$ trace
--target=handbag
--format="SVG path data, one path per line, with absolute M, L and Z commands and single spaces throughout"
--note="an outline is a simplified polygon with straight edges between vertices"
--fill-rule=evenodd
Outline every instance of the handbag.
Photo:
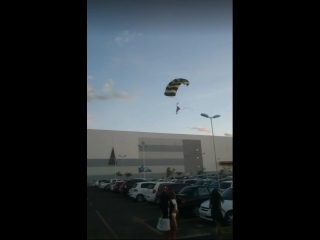
M 157 226 L 157 229 L 161 231 L 169 231 L 170 229 L 170 219 L 168 218 L 163 218 L 162 216 L 160 217 L 159 218 Z M 169 215 L 169 205 L 170 207 L 169 203 L 170 204 L 168 201 L 168 217 Z

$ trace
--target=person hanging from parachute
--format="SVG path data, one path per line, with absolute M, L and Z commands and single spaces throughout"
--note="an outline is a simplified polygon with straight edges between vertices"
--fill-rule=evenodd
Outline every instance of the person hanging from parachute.
M 178 104 L 177 102 L 176 114 L 177 114 L 179 110 L 190 109 L 192 112 L 192 109 L 190 107 L 184 108 L 181 109 L 178 105 Z
M 175 97 L 177 92 L 180 85 L 183 84 L 187 86 L 190 84 L 188 80 L 181 78 L 177 78 L 173 80 L 167 85 L 164 95 L 172 98 Z M 176 115 L 180 109 L 181 108 L 177 105 L 180 103 L 177 103 L 176 106 Z M 186 109 L 188 108 L 183 108 Z
M 178 105 L 176 109 L 176 115 L 180 109 Z

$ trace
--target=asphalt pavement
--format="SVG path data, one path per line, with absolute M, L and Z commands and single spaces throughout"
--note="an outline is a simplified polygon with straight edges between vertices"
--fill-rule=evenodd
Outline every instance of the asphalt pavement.
M 107 192 L 95 187 L 87 187 L 87 239 L 163 239 L 163 233 L 156 229 L 157 222 L 160 215 L 160 211 L 156 205 L 151 205 L 146 202 L 139 203 L 121 194 L 111 192 Z M 182 216 L 177 216 L 178 226 L 177 239 L 209 239 L 214 240 L 212 222 L 204 220 L 199 218 Z M 225 236 L 224 240 L 232 239 L 231 236 Z

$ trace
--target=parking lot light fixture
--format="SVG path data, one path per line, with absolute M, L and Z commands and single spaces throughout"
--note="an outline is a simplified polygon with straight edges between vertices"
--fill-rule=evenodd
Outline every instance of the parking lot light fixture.
M 214 118 L 218 118 L 221 116 L 219 115 L 215 115 L 211 117 L 208 116 L 210 115 L 203 113 L 200 115 L 207 118 L 210 118 L 211 124 L 212 135 L 213 141 L 214 152 L 215 160 L 216 169 L 217 173 L 218 187 L 220 190 L 220 183 L 219 178 L 218 165 L 217 163 L 216 152 L 214 138 L 213 130 L 212 119 Z

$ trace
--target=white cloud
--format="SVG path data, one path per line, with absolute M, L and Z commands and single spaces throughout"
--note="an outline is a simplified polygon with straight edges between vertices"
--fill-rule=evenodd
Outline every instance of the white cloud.
M 109 78 L 108 83 L 106 83 L 103 87 L 103 91 L 108 92 L 108 93 L 112 92 L 112 91 L 114 84 L 114 82 L 111 78 L 110 80 Z
M 92 121 L 94 121 L 98 119 L 96 116 L 91 115 L 87 115 L 87 129 L 92 129 L 92 128 L 91 124 L 88 123 L 92 123 Z
M 87 81 L 89 79 L 93 79 L 93 76 L 87 75 Z
M 91 86 L 87 85 L 87 102 L 94 100 L 96 98 L 96 94 L 95 91 Z
M 209 129 L 206 128 L 201 126 L 196 126 L 198 127 L 193 127 L 190 129 L 196 129 L 196 130 L 209 133 L 210 132 Z
M 91 86 L 87 85 L 87 102 L 89 102 L 95 100 L 107 100 L 118 99 L 129 100 L 133 99 L 133 96 L 130 94 L 126 92 L 122 91 L 118 91 L 114 89 L 114 81 L 111 79 L 109 79 L 107 83 L 103 86 L 103 94 L 97 94 L 93 88 Z
M 97 120 L 97 117 L 91 115 L 87 115 L 87 121 L 96 120 Z
M 138 36 L 143 35 L 140 33 L 134 33 L 136 32 L 130 33 L 130 31 L 126 30 L 124 31 L 119 35 L 121 36 L 118 36 L 114 39 L 115 41 L 118 45 L 122 45 L 122 44 L 130 42 L 135 40 L 135 37 Z

